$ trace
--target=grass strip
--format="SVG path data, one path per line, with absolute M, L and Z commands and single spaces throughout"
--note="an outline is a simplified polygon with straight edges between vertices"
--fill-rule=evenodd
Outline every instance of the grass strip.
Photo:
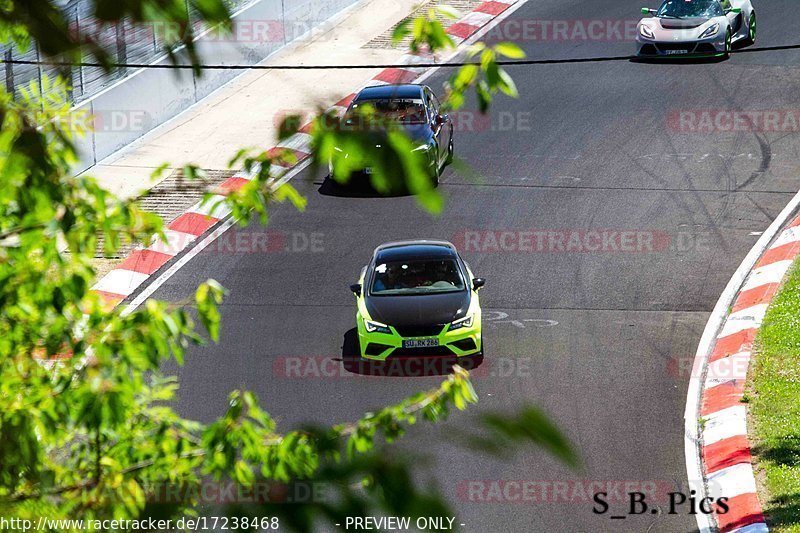
M 760 497 L 772 531 L 800 533 L 800 269 L 796 261 L 788 274 L 783 286 L 770 305 L 756 340 L 754 364 L 751 369 L 748 391 L 745 399 L 749 404 L 751 430 L 750 435 L 752 450 L 756 458 L 758 476 L 761 481 Z

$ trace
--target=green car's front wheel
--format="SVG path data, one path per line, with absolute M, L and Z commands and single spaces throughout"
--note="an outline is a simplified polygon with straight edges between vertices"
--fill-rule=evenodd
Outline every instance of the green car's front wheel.
M 730 30 L 726 33 L 725 42 L 725 49 L 723 57 L 726 59 L 729 59 L 731 54 L 732 48 L 732 38 Z
M 755 43 L 757 30 L 757 23 L 756 14 L 753 10 L 749 18 L 748 27 L 748 36 L 745 41 L 746 45 L 751 45 Z

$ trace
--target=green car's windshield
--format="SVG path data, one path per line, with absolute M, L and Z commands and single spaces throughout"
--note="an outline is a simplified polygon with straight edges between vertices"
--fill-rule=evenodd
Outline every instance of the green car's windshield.
M 376 266 L 371 289 L 371 294 L 379 296 L 384 295 L 396 295 L 429 294 L 464 290 L 465 286 L 457 265 L 453 259 L 431 259 L 429 260 L 403 261 L 395 261 L 383 263 Z
M 660 17 L 677 18 L 709 18 L 725 15 L 719 0 L 665 0 L 659 9 L 656 16 Z

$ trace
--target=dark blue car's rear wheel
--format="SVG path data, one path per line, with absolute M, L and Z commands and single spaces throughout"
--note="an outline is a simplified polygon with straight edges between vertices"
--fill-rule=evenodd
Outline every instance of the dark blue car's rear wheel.
M 451 128 L 448 149 L 447 157 L 445 165 L 452 163 L 454 156 L 454 147 L 453 132 Z
M 431 183 L 434 188 L 438 187 L 439 182 L 439 178 L 442 168 L 439 164 L 440 156 L 438 151 L 435 146 L 431 151 L 432 152 L 431 156 L 432 160 L 430 162 L 428 166 L 428 172 Z

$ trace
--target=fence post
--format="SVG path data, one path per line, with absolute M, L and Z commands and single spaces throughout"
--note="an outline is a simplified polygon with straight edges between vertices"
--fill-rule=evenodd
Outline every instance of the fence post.
M 4 52 L 5 68 L 6 86 L 6 90 L 13 98 L 15 97 L 14 82 L 13 65 L 11 62 L 13 59 L 13 55 L 12 46 L 7 46 Z
M 84 92 L 83 81 L 83 67 L 79 65 L 70 69 L 70 78 L 71 96 L 73 104 L 76 102 L 76 96 L 83 96 Z M 75 38 L 81 42 L 84 40 L 81 25 L 80 13 L 76 5 L 74 12 L 74 22 L 75 26 L 74 30 Z M 82 62 L 82 52 L 79 56 Z M 77 74 L 77 84 L 75 83 L 76 79 L 76 72 Z
M 125 35 L 124 21 L 120 20 L 114 23 L 116 36 L 115 35 L 117 56 L 117 62 L 123 64 L 127 63 L 127 45 Z M 125 67 L 120 67 L 121 71 L 120 76 L 124 76 L 126 69 Z
M 42 111 L 44 111 L 44 98 L 41 97 L 44 95 L 43 82 L 43 78 L 44 74 L 43 70 L 43 66 L 41 63 L 42 59 L 38 42 L 36 42 L 35 47 L 37 66 L 37 75 L 39 91 L 39 99 Z

